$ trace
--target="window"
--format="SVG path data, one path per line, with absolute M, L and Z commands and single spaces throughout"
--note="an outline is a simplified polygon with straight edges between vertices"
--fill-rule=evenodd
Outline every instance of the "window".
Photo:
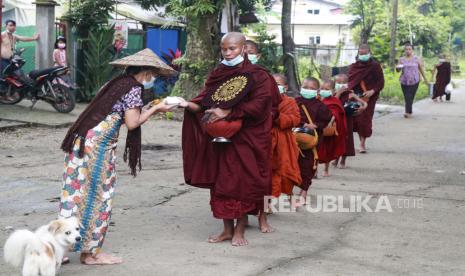
M 309 38 L 309 42 L 311 45 L 320 44 L 321 42 L 321 37 L 319 36 L 310 36 Z
M 313 14 L 316 15 L 320 14 L 320 10 L 318 9 L 311 9 L 307 10 L 308 15 L 309 14 Z

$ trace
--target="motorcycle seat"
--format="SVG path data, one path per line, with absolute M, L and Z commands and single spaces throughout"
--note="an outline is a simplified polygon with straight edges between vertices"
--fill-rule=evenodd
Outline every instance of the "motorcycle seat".
M 34 70 L 29 73 L 29 77 L 32 79 L 36 80 L 38 77 L 49 74 L 54 71 L 61 68 L 65 68 L 61 66 L 57 66 L 55 67 L 48 68 L 46 69 L 38 70 Z

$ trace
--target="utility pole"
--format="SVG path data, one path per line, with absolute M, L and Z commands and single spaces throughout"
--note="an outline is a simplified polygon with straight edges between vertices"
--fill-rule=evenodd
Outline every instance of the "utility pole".
M 397 25 L 398 5 L 398 0 L 393 0 L 393 9 L 391 25 L 391 32 L 390 36 L 391 36 L 390 46 L 390 50 L 389 65 L 392 71 L 393 70 L 394 70 L 395 65 L 396 51 L 396 39 Z

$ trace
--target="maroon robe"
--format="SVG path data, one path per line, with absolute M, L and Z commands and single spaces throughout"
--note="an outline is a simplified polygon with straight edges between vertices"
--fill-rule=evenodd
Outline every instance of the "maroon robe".
M 298 106 L 299 106 L 301 118 L 301 125 L 305 124 L 309 122 L 306 115 L 301 106 L 304 105 L 308 111 L 313 122 L 317 127 L 317 131 L 319 138 L 318 144 L 320 144 L 323 137 L 323 130 L 328 124 L 331 120 L 332 116 L 331 112 L 326 105 L 322 103 L 319 99 L 315 98 L 309 100 L 299 96 L 296 100 Z M 299 156 L 299 165 L 301 174 L 302 182 L 301 188 L 306 191 L 308 190 L 311 184 L 316 171 L 314 168 L 315 161 L 315 157 L 314 153 L 312 149 L 308 150 L 301 150 L 301 154 Z
M 451 79 L 451 65 L 449 62 L 445 62 L 438 65 L 436 67 L 437 70 L 436 81 L 433 88 L 433 94 L 432 99 L 435 99 L 444 95 L 445 93 L 446 86 L 450 83 Z
M 372 89 L 376 92 L 369 99 L 367 103 L 367 108 L 360 114 L 354 118 L 353 132 L 358 132 L 361 137 L 371 137 L 372 133 L 372 122 L 374 114 L 376 102 L 379 96 L 380 91 L 384 88 L 384 78 L 383 71 L 379 63 L 372 59 L 367 62 L 358 61 L 350 65 L 348 75 L 349 79 L 348 90 L 363 91 L 360 83 L 364 80 L 367 91 Z
M 354 116 L 346 116 L 346 125 L 347 129 L 345 139 L 345 144 L 346 146 L 344 156 L 355 156 L 355 148 L 354 143 L 353 126 Z M 341 94 L 340 99 L 341 102 L 343 106 L 348 102 L 350 101 L 349 96 L 353 91 L 349 90 L 347 90 Z
M 326 98 L 322 99 L 322 101 L 330 110 L 332 114 L 335 118 L 337 133 L 338 135 L 324 137 L 323 141 L 319 147 L 318 153 L 319 163 L 326 163 L 336 159 L 340 157 L 345 154 L 346 148 L 346 135 L 347 130 L 346 121 L 346 117 L 344 108 L 341 102 L 338 98 L 333 96 Z
M 200 119 L 204 113 L 194 114 L 186 111 L 183 124 L 182 140 L 185 182 L 193 186 L 211 189 L 211 198 L 210 202 L 214 217 L 221 219 L 238 219 L 247 214 L 257 214 L 259 210 L 263 208 L 263 197 L 271 194 L 271 140 L 272 118 L 272 103 L 276 101 L 279 105 L 280 99 L 272 99 L 272 95 L 280 95 L 275 79 L 261 66 L 253 65 L 246 59 L 241 65 L 233 67 L 220 65 L 209 75 L 203 91 L 191 101 L 200 104 L 206 95 L 207 89 L 217 86 L 236 74 L 241 73 L 247 73 L 251 75 L 254 83 L 247 95 L 237 104 L 233 107 L 231 113 L 224 119 L 229 120 L 242 119 L 242 128 L 231 139 L 232 143 L 212 143 L 211 138 L 203 130 L 200 124 Z M 210 106 L 201 106 L 205 110 Z

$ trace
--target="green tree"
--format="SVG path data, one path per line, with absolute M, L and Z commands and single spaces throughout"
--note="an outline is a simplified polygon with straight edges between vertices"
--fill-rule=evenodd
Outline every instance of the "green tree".
M 359 30 L 360 40 L 359 40 L 361 44 L 367 43 L 375 26 L 380 20 L 380 15 L 385 15 L 386 5 L 386 1 L 380 0 L 350 0 L 346 6 L 346 11 L 351 14 L 355 16 L 355 18 L 351 25 L 354 27 L 358 27 Z

